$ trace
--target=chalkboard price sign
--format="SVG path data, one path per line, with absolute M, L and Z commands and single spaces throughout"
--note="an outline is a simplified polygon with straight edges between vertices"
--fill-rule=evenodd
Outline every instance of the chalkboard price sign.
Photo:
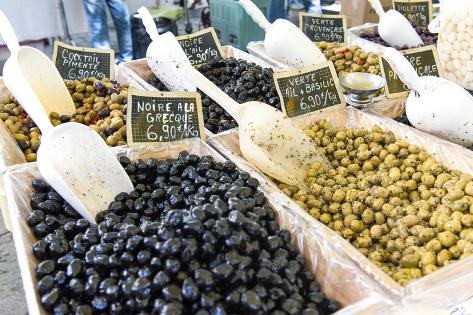
M 211 27 L 189 35 L 187 35 L 176 37 L 190 61 L 193 66 L 198 66 L 204 63 L 210 62 L 214 60 L 218 60 L 223 58 L 223 50 L 215 32 L 214 28 Z
M 438 54 L 435 46 L 431 45 L 429 46 L 401 51 L 410 62 L 416 70 L 419 76 L 432 76 L 443 77 L 442 69 L 439 60 Z M 402 97 L 408 95 L 409 89 L 400 79 L 385 59 L 380 56 L 380 62 L 382 74 L 386 81 L 386 94 L 388 98 Z
M 145 143 L 168 142 L 190 138 L 198 138 L 205 139 L 201 98 L 200 94 L 196 92 L 170 92 L 146 91 L 129 88 L 128 93 L 127 126 L 127 140 L 128 144 Z
M 329 108 L 345 106 L 345 101 L 340 87 L 335 69 L 332 62 L 325 62 L 311 67 L 285 72 L 275 73 L 273 77 L 275 82 L 277 91 L 281 101 L 284 113 L 289 117 L 294 117 L 307 114 Z
M 311 14 L 300 12 L 299 17 L 299 27 L 305 35 L 309 37 L 314 42 L 319 42 L 324 41 L 328 42 L 347 43 L 347 23 L 345 15 L 327 15 Z
M 114 51 L 110 49 L 103 49 L 87 48 L 71 46 L 55 40 L 54 45 L 53 57 L 52 60 L 63 79 L 72 80 L 81 80 L 90 77 L 95 77 L 102 80 L 105 77 L 113 79 L 115 76 L 114 64 L 115 62 Z
M 427 27 L 432 20 L 433 10 L 432 0 L 393 0 L 393 5 L 394 9 L 404 15 L 409 21 L 417 26 Z

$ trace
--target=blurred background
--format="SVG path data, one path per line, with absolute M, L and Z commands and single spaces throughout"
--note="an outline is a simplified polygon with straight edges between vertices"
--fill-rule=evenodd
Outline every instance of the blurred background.
M 115 13 L 121 14 L 120 19 L 124 20 L 124 12 L 130 24 L 123 27 L 131 29 L 132 59 L 143 58 L 149 41 L 139 18 L 135 14 L 138 8 L 142 6 L 150 8 L 160 33 L 170 31 L 177 35 L 189 34 L 210 26 L 214 26 L 222 44 L 230 44 L 244 50 L 249 41 L 264 39 L 264 34 L 241 9 L 236 0 L 55 0 L 0 0 L 0 8 L 9 18 L 22 45 L 28 45 L 43 50 L 47 55 L 52 55 L 52 46 L 55 39 L 82 47 L 100 47 L 104 45 L 93 45 L 96 32 L 92 30 L 90 19 L 100 19 L 96 11 L 87 12 L 85 8 L 99 2 L 107 17 L 106 24 L 110 46 L 117 52 L 117 56 L 122 56 L 117 38 L 117 25 L 110 13 L 115 9 Z M 303 11 L 318 13 L 340 14 L 341 9 L 341 0 L 254 0 L 255 4 L 262 9 L 270 19 L 287 18 L 298 24 L 298 12 Z M 4 63 L 9 55 L 9 51 L 0 38 L 0 74 Z M 116 11 L 121 2 L 128 11 Z M 128 61 L 128 56 L 123 60 L 117 57 L 117 62 Z M 122 26 L 118 25 L 118 32 L 120 36 Z M 124 52 L 129 56 L 131 52 Z M 343 0 L 349 2 L 354 0 Z

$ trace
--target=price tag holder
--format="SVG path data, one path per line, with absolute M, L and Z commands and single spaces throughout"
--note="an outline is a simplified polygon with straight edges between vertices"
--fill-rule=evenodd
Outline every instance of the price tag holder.
M 200 94 L 196 92 L 170 92 L 146 91 L 129 88 L 128 93 L 127 124 L 127 142 L 129 145 L 136 144 L 146 144 L 164 142 L 168 142 L 192 138 L 200 138 L 205 141 L 205 136 L 201 98 Z
M 417 72 L 419 76 L 432 76 L 443 77 L 443 72 L 440 63 L 436 47 L 432 45 L 423 47 L 405 50 L 401 51 L 401 52 L 410 62 Z M 400 79 L 385 59 L 380 55 L 380 61 L 381 71 L 386 83 L 386 96 L 389 98 L 394 98 L 407 96 L 410 90 Z
M 321 42 L 321 41 L 342 43 L 346 45 L 347 43 L 347 21 L 345 15 L 326 15 L 312 14 L 300 12 L 299 17 L 299 27 L 303 33 L 307 36 L 314 42 Z
M 76 47 L 68 45 L 59 41 L 55 41 L 52 60 L 63 79 L 70 80 L 81 80 L 90 77 L 95 77 L 98 79 L 102 79 L 106 77 L 112 79 L 115 77 L 115 57 L 113 49 L 103 49 Z
M 433 14 L 433 7 L 432 0 L 393 0 L 393 8 L 397 11 L 404 15 L 410 22 L 418 26 L 423 27 L 427 27 L 432 20 Z
M 223 58 L 223 50 L 221 45 L 218 39 L 215 31 L 213 27 L 211 27 L 189 35 L 179 36 L 177 39 L 182 47 L 190 62 L 194 67 L 211 61 L 218 60 Z
M 290 118 L 312 113 L 329 108 L 333 109 L 346 106 L 345 100 L 340 87 L 335 69 L 332 62 L 325 62 L 311 67 L 285 72 L 276 73 L 273 75 L 278 94 L 280 98 L 283 111 Z

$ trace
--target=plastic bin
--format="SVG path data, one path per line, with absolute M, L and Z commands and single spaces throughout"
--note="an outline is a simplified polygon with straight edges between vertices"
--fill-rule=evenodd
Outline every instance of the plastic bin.
M 246 51 L 246 47 L 249 41 L 263 40 L 265 35 L 263 30 L 253 21 L 239 4 L 239 2 L 234 0 L 211 0 L 210 3 L 211 19 L 212 25 L 215 29 L 219 39 L 223 45 L 231 45 L 242 50 Z M 252 0 L 266 16 L 270 0 Z
M 131 26 L 133 49 L 133 59 L 140 59 L 146 57 L 146 52 L 148 47 L 151 42 L 151 39 L 147 33 L 140 17 L 137 13 L 131 16 Z M 163 17 L 157 16 L 153 16 L 155 23 L 160 34 L 170 31 L 177 36 L 177 26 L 176 22 L 170 19 Z

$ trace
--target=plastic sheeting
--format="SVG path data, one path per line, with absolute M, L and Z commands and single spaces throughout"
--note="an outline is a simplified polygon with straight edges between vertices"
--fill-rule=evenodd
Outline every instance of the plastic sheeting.
M 261 189 L 265 194 L 276 213 L 281 228 L 288 229 L 293 237 L 294 243 L 305 256 L 309 270 L 313 272 L 328 296 L 342 303 L 344 307 L 338 314 L 381 314 L 389 299 L 385 289 L 365 271 L 357 266 L 348 254 L 348 250 L 341 250 L 346 244 L 338 240 L 330 241 L 319 239 L 323 237 L 329 237 L 327 229 L 320 225 L 314 225 L 311 218 L 300 214 L 300 209 L 295 208 L 290 204 L 285 204 L 280 192 L 267 184 L 263 184 Z M 10 167 L 4 175 L 8 203 L 13 229 L 13 235 L 22 278 L 30 315 L 46 314 L 39 303 L 40 299 L 35 289 L 37 282 L 35 271 L 37 260 L 31 250 L 32 246 L 36 239 L 26 221 L 26 217 L 31 210 L 30 199 L 32 193 L 31 180 L 40 176 L 36 163 L 27 163 Z M 152 157 L 159 159 L 176 158 L 181 150 L 186 150 L 197 155 L 212 155 L 218 161 L 225 159 L 208 145 L 197 139 L 180 143 L 159 144 L 154 146 L 130 148 L 115 148 L 111 149 L 119 156 L 124 154 L 132 160 L 140 158 L 145 159 Z M 244 167 L 261 180 L 265 180 L 248 167 Z
M 240 153 L 237 133 L 231 133 L 224 135 L 219 135 L 207 140 L 210 144 L 228 158 L 232 160 L 242 169 L 257 173 L 265 190 L 272 191 L 270 198 L 276 203 L 284 206 L 292 213 L 297 213 L 314 234 L 313 240 L 315 246 L 322 249 L 326 254 L 325 270 L 321 268 L 317 271 L 326 274 L 321 283 L 328 294 L 334 290 L 342 290 L 341 286 L 337 288 L 333 286 L 329 273 L 341 263 L 346 264 L 347 269 L 345 277 L 357 277 L 365 274 L 369 276 L 370 284 L 374 290 L 381 290 L 386 298 L 385 307 L 381 312 L 385 314 L 433 314 L 437 312 L 444 314 L 459 304 L 469 300 L 473 293 L 470 286 L 473 279 L 473 257 L 467 258 L 442 268 L 435 272 L 418 280 L 411 281 L 407 286 L 402 287 L 360 253 L 348 242 L 324 225 L 313 218 L 288 197 L 280 192 L 276 184 L 259 172 L 252 170 L 251 166 L 244 160 Z M 301 117 L 294 119 L 302 128 L 320 119 L 326 119 L 335 126 L 344 126 L 352 128 L 371 128 L 377 125 L 386 130 L 392 131 L 396 136 L 410 143 L 417 144 L 431 154 L 440 162 L 449 168 L 456 169 L 469 174 L 473 174 L 473 152 L 459 145 L 441 139 L 434 136 L 396 122 L 391 119 L 380 117 L 348 107 L 340 110 L 318 113 Z M 356 270 L 360 270 L 355 274 L 350 273 Z

